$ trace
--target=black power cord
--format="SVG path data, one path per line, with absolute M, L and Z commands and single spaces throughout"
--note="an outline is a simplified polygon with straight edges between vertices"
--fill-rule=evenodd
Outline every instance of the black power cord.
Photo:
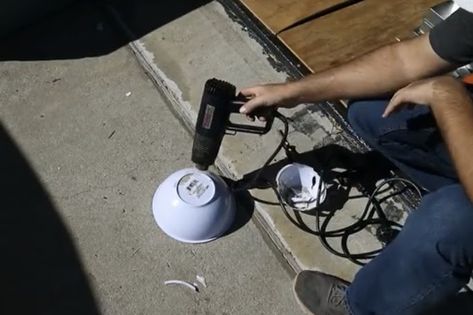
M 275 183 L 269 183 L 277 197 L 278 203 L 269 202 L 256 198 L 255 201 L 270 204 L 279 204 L 287 218 L 294 224 L 304 231 L 318 237 L 322 245 L 331 253 L 339 257 L 345 258 L 358 265 L 364 265 L 382 251 L 385 245 L 392 241 L 403 226 L 387 218 L 381 206 L 383 202 L 392 197 L 392 194 L 384 197 L 378 201 L 377 196 L 387 191 L 391 188 L 383 189 L 386 185 L 396 182 L 401 182 L 408 186 L 412 186 L 421 198 L 421 192 L 413 182 L 403 178 L 390 178 L 383 181 L 375 188 L 371 194 L 363 193 L 359 195 L 348 197 L 348 199 L 367 197 L 368 201 L 359 219 L 351 225 L 342 228 L 330 230 L 328 228 L 332 219 L 334 218 L 337 209 L 329 210 L 322 220 L 322 214 L 320 208 L 320 201 L 318 198 L 315 209 L 315 229 L 312 229 L 303 222 L 299 211 L 293 210 L 296 220 L 290 215 L 285 202 L 279 192 Z M 284 125 L 284 129 L 281 133 L 281 141 L 275 150 L 260 169 L 250 179 L 239 185 L 233 186 L 233 191 L 239 191 L 251 189 L 253 184 L 258 181 L 262 173 L 271 163 L 280 151 L 285 147 L 288 158 L 293 159 L 295 154 L 294 147 L 289 145 L 287 141 L 289 129 L 288 119 L 283 115 L 275 110 L 275 118 L 279 119 Z M 361 253 L 354 253 L 350 252 L 348 244 L 350 237 L 370 226 L 376 227 L 376 235 L 383 245 L 381 248 L 374 250 Z M 335 249 L 328 240 L 333 238 L 340 238 L 341 241 L 340 250 Z M 320 171 L 321 180 L 319 182 L 318 192 L 317 196 L 321 196 L 321 183 L 324 177 L 323 170 Z
M 279 119 L 284 124 L 284 128 L 282 140 L 278 145 L 275 150 L 266 161 L 263 165 L 251 179 L 240 186 L 236 186 L 232 187 L 232 191 L 237 192 L 244 191 L 250 189 L 253 184 L 259 179 L 262 173 L 271 163 L 278 154 L 283 148 L 284 144 L 287 140 L 287 138 L 289 131 L 289 125 L 287 117 L 283 115 L 276 110 L 273 113 L 275 118 Z

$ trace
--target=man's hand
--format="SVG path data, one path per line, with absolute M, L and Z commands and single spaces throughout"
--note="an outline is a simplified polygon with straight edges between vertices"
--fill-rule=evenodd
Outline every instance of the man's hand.
M 240 108 L 240 113 L 249 114 L 257 108 L 264 107 L 285 107 L 287 108 L 297 106 L 297 96 L 291 83 L 283 83 L 281 84 L 273 84 L 263 85 L 247 88 L 240 91 L 246 97 L 250 98 L 250 100 Z
M 473 155 L 473 101 L 461 81 L 455 79 L 449 76 L 442 76 L 426 80 L 416 82 L 398 91 L 392 99 L 383 116 L 387 116 L 394 111 L 399 109 L 407 104 L 416 104 L 429 106 L 440 130 L 454 164 L 461 183 L 470 199 L 473 203 L 473 163 L 470 162 Z
M 399 90 L 393 97 L 383 113 L 383 117 L 387 117 L 392 113 L 406 106 L 414 105 L 435 106 L 439 104 L 442 106 L 449 106 L 449 102 L 453 99 L 467 96 L 466 90 L 461 82 L 449 76 L 442 76 L 414 82 Z

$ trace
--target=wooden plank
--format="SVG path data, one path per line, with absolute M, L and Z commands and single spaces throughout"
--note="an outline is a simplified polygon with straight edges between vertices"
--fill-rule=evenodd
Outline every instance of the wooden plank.
M 430 7 L 442 2 L 442 0 L 366 0 L 284 32 L 280 34 L 280 38 L 314 73 L 343 63 L 379 47 L 400 39 L 404 39 L 411 36 L 415 28 L 422 24 L 422 18 Z
M 348 2 L 348 0 L 240 0 L 266 27 L 275 34 L 287 27 L 305 18 L 343 3 Z

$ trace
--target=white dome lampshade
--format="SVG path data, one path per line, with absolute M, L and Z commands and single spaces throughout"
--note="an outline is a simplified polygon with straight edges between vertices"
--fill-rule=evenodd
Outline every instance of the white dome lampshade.
M 455 3 L 460 7 L 470 12 L 473 12 L 473 0 L 454 0 Z
M 236 203 L 233 195 L 224 181 L 218 176 L 207 171 L 202 171 L 192 168 L 176 171 L 165 179 L 155 192 L 152 203 L 153 215 L 158 226 L 169 236 L 179 241 L 187 243 L 202 243 L 211 241 L 223 235 L 231 226 L 234 220 L 236 211 Z

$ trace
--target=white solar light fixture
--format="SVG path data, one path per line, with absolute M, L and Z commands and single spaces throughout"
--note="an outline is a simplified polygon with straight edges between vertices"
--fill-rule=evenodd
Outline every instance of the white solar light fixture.
M 454 0 L 455 3 L 460 7 L 470 12 L 473 12 L 473 0 Z
M 234 196 L 222 178 L 208 171 L 201 171 L 194 168 L 187 168 L 173 173 L 160 184 L 153 197 L 152 208 L 155 220 L 161 230 L 171 237 L 179 241 L 187 243 L 203 243 L 211 241 L 223 235 L 231 226 L 235 218 L 236 206 Z

